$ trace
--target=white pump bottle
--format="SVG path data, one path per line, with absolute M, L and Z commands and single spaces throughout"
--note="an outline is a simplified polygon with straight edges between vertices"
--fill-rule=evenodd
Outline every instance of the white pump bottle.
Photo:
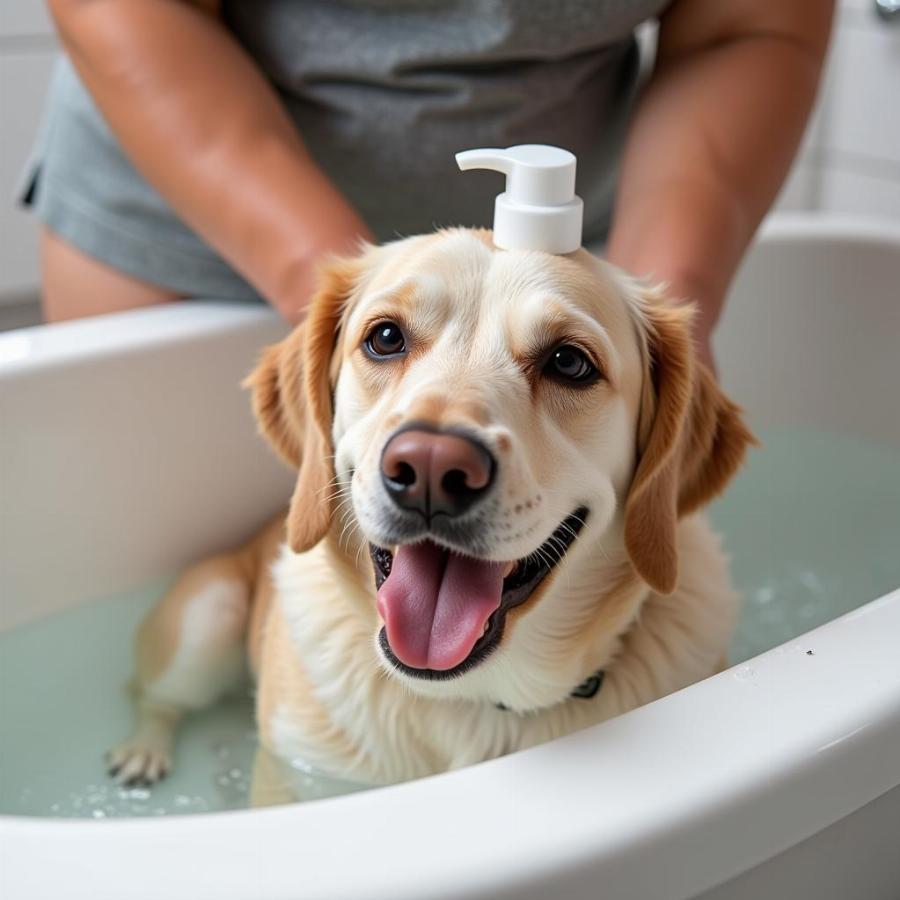
M 575 251 L 582 245 L 583 202 L 575 193 L 576 157 L 570 152 L 552 145 L 517 145 L 506 149 L 473 149 L 458 153 L 455 157 L 460 170 L 490 169 L 502 172 L 507 176 L 506 191 L 496 197 L 493 233 L 494 244 L 501 249 L 539 250 L 554 254 L 563 254 Z

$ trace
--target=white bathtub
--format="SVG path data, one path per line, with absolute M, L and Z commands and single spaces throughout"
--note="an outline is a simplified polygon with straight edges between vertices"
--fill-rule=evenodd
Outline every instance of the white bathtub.
M 449 900 L 453 898 L 634 898 L 638 900 L 810 897 L 897 900 L 900 889 L 900 590 L 752 661 L 752 679 L 731 670 L 604 725 L 511 757 L 405 785 L 302 805 L 209 815 L 99 822 L 5 817 L 0 822 L 0 885 L 5 900 L 56 898 L 271 900 L 306 897 L 357 900 Z M 263 309 L 197 303 L 0 336 L 0 590 L 4 628 L 143 582 L 248 534 L 285 500 L 290 480 L 255 437 L 246 399 L 235 386 L 261 345 L 281 333 L 275 317 Z M 723 379 L 757 426 L 792 422 L 849 431 L 900 447 L 900 227 L 808 218 L 771 220 L 738 279 L 717 343 Z

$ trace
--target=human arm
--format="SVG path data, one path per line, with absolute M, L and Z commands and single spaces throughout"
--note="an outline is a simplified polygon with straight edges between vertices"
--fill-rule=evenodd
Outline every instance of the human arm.
M 48 0 L 67 52 L 122 146 L 141 173 L 163 195 L 180 216 L 293 323 L 300 318 L 311 291 L 316 261 L 325 254 L 352 250 L 359 239 L 369 237 L 366 225 L 312 159 L 270 84 L 218 18 L 218 0 Z
M 773 201 L 793 159 L 814 100 L 830 31 L 834 0 L 676 0 L 661 19 L 656 69 L 638 104 L 626 142 L 607 258 L 631 271 L 668 283 L 672 298 L 695 300 L 700 308 L 696 333 L 702 355 L 710 362 L 709 341 L 731 279 L 761 219 Z

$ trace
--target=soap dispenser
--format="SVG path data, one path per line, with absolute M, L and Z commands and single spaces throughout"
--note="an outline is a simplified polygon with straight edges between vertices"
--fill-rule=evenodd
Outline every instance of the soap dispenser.
M 575 193 L 576 158 L 571 152 L 554 146 L 533 144 L 515 146 L 504 149 L 472 149 L 455 154 L 460 170 L 489 169 L 506 174 L 506 190 L 496 197 L 493 236 L 495 246 L 508 250 L 539 250 L 554 254 L 567 254 L 581 247 L 583 211 L 583 202 Z

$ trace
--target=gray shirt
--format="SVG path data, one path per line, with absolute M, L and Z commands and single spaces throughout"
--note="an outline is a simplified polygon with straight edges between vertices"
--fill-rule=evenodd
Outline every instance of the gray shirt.
M 633 30 L 643 21 L 660 15 L 669 0 L 228 0 L 223 0 L 224 21 L 274 85 L 313 156 L 361 214 L 380 241 L 448 225 L 490 226 L 494 196 L 502 190 L 502 176 L 486 172 L 458 173 L 453 154 L 465 148 L 547 143 L 567 148 L 578 156 L 577 191 L 585 201 L 585 242 L 602 239 L 609 224 L 616 166 L 637 85 L 639 58 Z M 65 61 L 57 72 L 26 198 L 53 231 L 87 254 L 136 277 L 187 296 L 250 297 L 256 292 L 189 228 L 132 166 L 71 66 Z
M 502 178 L 488 174 L 460 177 L 453 159 L 458 150 L 474 147 L 503 147 L 523 143 L 549 143 L 571 150 L 578 158 L 578 189 L 585 202 L 585 238 L 601 237 L 609 217 L 615 167 L 636 85 L 638 62 L 635 26 L 663 11 L 665 0 L 331 0 L 225 0 L 225 20 L 280 91 L 308 147 L 382 239 L 429 230 L 434 224 L 490 225 L 494 197 L 502 188 Z

